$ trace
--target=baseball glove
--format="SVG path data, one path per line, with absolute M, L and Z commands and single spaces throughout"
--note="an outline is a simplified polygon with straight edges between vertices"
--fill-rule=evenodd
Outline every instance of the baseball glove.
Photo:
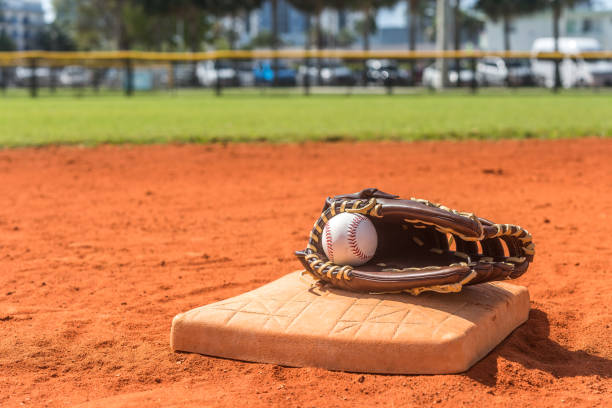
M 407 292 L 416 295 L 424 291 L 457 292 L 465 285 L 472 285 L 484 282 L 517 278 L 525 272 L 534 256 L 534 246 L 530 233 L 519 226 L 507 224 L 497 224 L 469 213 L 460 212 L 425 200 L 415 199 L 405 200 L 370 187 L 357 193 L 327 198 L 321 215 L 315 223 L 305 250 L 295 252 L 306 271 L 317 279 L 342 289 L 361 292 L 380 293 Z M 326 257 L 322 247 L 321 233 L 328 219 L 341 212 L 358 213 L 366 216 L 374 223 L 378 236 L 378 245 L 374 257 L 363 266 L 335 265 Z

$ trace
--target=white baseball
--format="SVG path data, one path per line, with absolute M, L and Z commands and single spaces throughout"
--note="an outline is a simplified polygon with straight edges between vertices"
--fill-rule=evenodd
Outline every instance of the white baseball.
M 378 241 L 377 233 L 373 224 L 367 217 L 363 215 L 343 212 L 331 218 L 326 224 L 322 233 L 322 246 L 328 259 L 335 264 L 357 266 L 361 265 L 369 261 L 373 257 L 377 247 Z

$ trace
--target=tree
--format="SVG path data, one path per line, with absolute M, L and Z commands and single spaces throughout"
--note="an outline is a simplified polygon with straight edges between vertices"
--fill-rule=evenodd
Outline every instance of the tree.
M 278 15 L 278 0 L 271 0 L 272 28 L 272 37 L 273 41 L 272 48 L 277 51 L 279 47 L 279 38 Z M 274 58 L 273 63 L 273 85 L 277 86 L 279 82 L 278 80 L 279 72 L 279 63 L 278 58 Z
M 203 46 L 206 34 L 210 32 L 212 28 L 212 24 L 209 18 L 209 14 L 206 9 L 208 7 L 212 8 L 212 3 L 205 0 L 175 0 L 171 1 L 159 0 L 142 0 L 144 10 L 147 15 L 163 18 L 170 18 L 176 22 L 176 37 L 175 42 L 180 41 L 177 45 L 178 49 L 187 49 L 193 52 L 197 52 L 201 50 Z M 190 82 L 192 86 L 199 86 L 199 81 L 197 75 L 197 69 L 198 61 L 194 59 L 191 63 L 191 77 Z
M 206 36 L 212 32 L 213 24 L 210 17 L 222 7 L 227 7 L 229 0 L 217 1 L 205 0 L 53 0 L 56 13 L 56 24 L 75 40 L 78 48 L 86 50 L 97 49 L 123 49 L 188 50 L 197 51 L 203 48 L 203 44 L 209 40 Z
M 363 12 L 364 16 L 362 20 L 358 21 L 355 26 L 356 31 L 361 35 L 362 41 L 362 46 L 364 51 L 368 51 L 370 48 L 370 35 L 377 30 L 375 15 L 373 15 L 371 7 L 366 7 Z
M 420 6 L 421 0 L 406 0 L 407 4 L 408 14 L 409 18 L 407 23 L 408 27 L 408 43 L 410 51 L 416 51 L 416 44 L 418 23 L 418 19 L 420 12 Z
M 345 27 L 341 29 L 338 33 L 335 38 L 335 44 L 340 47 L 349 47 L 356 41 L 356 37 L 354 32 Z
M 72 37 L 69 36 L 56 22 L 49 24 L 36 33 L 34 40 L 34 47 L 37 49 L 53 51 L 73 51 L 77 49 L 76 44 Z
M 14 42 L 10 36 L 5 31 L 3 26 L 0 30 L 0 51 L 14 51 L 16 47 Z M 3 21 L 3 9 L 4 7 L 3 0 L 0 0 L 0 21 Z M 2 74 L 3 82 L 4 85 L 4 68 Z
M 552 5 L 553 28 L 554 48 L 554 52 L 559 52 L 559 38 L 560 34 L 559 25 L 561 16 L 564 8 L 573 7 L 580 3 L 590 3 L 590 0 L 548 0 Z M 561 79 L 559 69 L 559 60 L 555 60 L 555 85 L 554 87 L 556 92 L 561 86 Z
M 356 28 L 358 32 L 362 35 L 362 43 L 364 52 L 370 50 L 370 36 L 377 31 L 376 18 L 379 9 L 385 7 L 390 7 L 396 4 L 398 0 L 347 0 L 346 2 L 348 7 L 353 9 L 362 11 L 364 16 L 362 20 L 358 24 Z
M 12 38 L 7 35 L 4 29 L 0 29 L 0 51 L 14 51 L 16 48 L 15 44 L 12 39 Z
M 248 15 L 249 12 L 256 8 L 261 6 L 263 0 L 197 0 L 192 2 L 208 14 L 218 18 L 229 17 L 230 21 L 230 30 L 217 30 L 220 32 L 224 31 L 224 34 L 227 40 L 230 49 L 235 49 L 237 37 L 236 28 L 236 20 L 239 14 Z
M 14 42 L 7 34 L 4 29 L 5 28 L 0 28 L 0 51 L 14 51 L 16 47 Z M 8 73 L 7 69 L 4 65 L 0 65 L 0 87 L 5 94 L 8 81 L 7 80 Z M 3 2 L 4 1 L 0 0 L 0 21 L 3 21 Z
M 255 36 L 251 38 L 249 45 L 248 43 L 248 48 L 271 48 L 274 41 L 271 31 L 267 30 L 260 30 Z
M 263 1 L 261 0 L 224 0 L 228 3 L 227 8 L 226 15 L 229 15 L 231 22 L 230 45 L 230 49 L 235 49 L 235 43 L 237 39 L 236 26 L 236 20 L 238 15 L 241 14 L 248 18 L 248 13 L 256 8 L 260 7 Z M 274 39 L 276 43 L 280 46 L 278 37 Z
M 131 49 L 133 38 L 129 36 L 130 17 L 134 15 L 134 10 L 141 6 L 130 0 L 54 0 L 54 5 L 56 12 L 56 25 L 74 39 L 79 49 L 87 50 L 106 49 Z
M 326 2 L 322 0 L 289 0 L 292 5 L 306 14 L 307 24 L 306 35 L 304 46 L 305 50 L 309 50 L 311 46 L 311 19 L 314 19 L 315 24 L 314 29 L 315 45 L 317 50 L 321 50 L 324 46 L 323 35 L 323 31 L 321 25 L 321 13 L 326 6 Z M 322 67 L 320 58 L 316 59 L 317 73 L 317 79 L 320 83 L 321 67 Z M 305 58 L 305 66 L 308 68 L 309 64 L 309 58 Z M 310 80 L 308 69 L 305 78 L 306 82 Z
M 323 32 L 321 25 L 321 13 L 326 6 L 326 2 L 322 0 L 289 0 L 294 7 L 306 14 L 307 24 L 307 29 L 305 35 L 305 49 L 310 49 L 311 43 L 310 21 L 313 19 L 315 24 L 314 28 L 315 46 L 317 50 L 321 50 L 324 47 Z M 335 2 L 327 2 L 327 5 L 333 5 Z
M 202 5 L 205 10 L 218 18 L 225 17 L 229 17 L 230 21 L 230 26 L 229 30 L 218 23 L 218 31 L 223 34 L 215 39 L 215 48 L 218 49 L 225 47 L 234 50 L 236 47 L 236 43 L 238 36 L 236 29 L 236 21 L 238 13 L 243 13 L 247 16 L 249 11 L 261 5 L 262 0 L 219 0 L 215 1 L 208 1 Z M 272 47 L 278 47 L 278 38 L 277 34 L 273 36 L 272 43 Z M 232 63 L 234 71 L 238 73 L 238 61 L 233 58 Z M 220 78 L 217 76 L 217 94 L 220 95 L 221 87 Z M 277 77 L 278 69 L 278 65 L 275 61 L 274 67 L 275 73 L 275 83 Z M 238 75 L 235 75 L 233 79 L 235 85 L 239 85 Z M 276 27 L 278 26 L 275 20 Z
M 453 12 L 454 34 L 453 43 L 454 41 L 454 50 L 459 51 L 461 47 L 461 0 L 455 0 Z M 455 58 L 454 62 L 455 70 L 457 74 L 457 79 L 456 86 L 459 87 L 461 86 L 461 74 L 460 76 L 461 68 L 461 61 L 459 58 Z
M 532 13 L 541 9 L 547 6 L 547 0 L 476 0 L 475 8 L 480 10 L 488 16 L 491 20 L 495 21 L 502 20 L 503 27 L 504 47 L 505 52 L 511 50 L 510 38 L 511 28 L 511 23 L 513 18 L 520 15 Z
M 369 50 L 369 35 L 375 31 L 375 10 L 385 5 L 395 4 L 398 0 L 334 0 L 330 1 L 318 0 L 289 0 L 292 5 L 306 14 L 309 21 L 314 18 L 315 25 L 314 30 L 315 38 L 315 42 L 317 50 L 323 49 L 325 43 L 323 30 L 321 24 L 321 15 L 324 9 L 328 7 L 338 10 L 352 9 L 353 10 L 364 10 L 366 16 L 362 23 L 357 24 L 356 31 L 362 33 L 364 49 Z M 307 38 L 304 45 L 306 49 L 310 49 L 310 30 L 307 30 Z M 317 58 L 317 75 L 320 80 L 321 66 L 321 60 Z M 368 23 L 370 27 L 365 27 Z
M 408 28 L 408 49 L 411 51 L 416 51 L 416 47 L 419 28 L 421 24 L 421 17 L 426 14 L 427 10 L 432 8 L 435 0 L 406 0 L 407 4 L 408 18 L 407 24 Z M 411 77 L 413 81 L 415 80 L 417 71 L 417 59 L 412 59 L 410 64 L 411 70 Z
M 168 19 L 175 21 L 181 38 L 182 45 L 191 51 L 196 52 L 202 49 L 206 34 L 210 32 L 213 25 L 210 19 L 215 6 L 213 0 L 175 0 L 171 1 L 161 0 L 142 0 L 144 11 L 147 15 Z

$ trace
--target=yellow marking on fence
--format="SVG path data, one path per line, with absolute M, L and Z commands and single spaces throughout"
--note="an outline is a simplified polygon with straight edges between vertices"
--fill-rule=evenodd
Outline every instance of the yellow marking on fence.
M 558 52 L 545 52 L 534 54 L 528 51 L 514 51 L 448 50 L 442 51 L 374 50 L 367 51 L 338 49 L 326 50 L 285 49 L 281 50 L 225 50 L 198 52 L 160 52 L 138 51 L 87 51 L 69 52 L 47 51 L 22 51 L 0 52 L 0 61 L 18 62 L 28 60 L 81 61 L 148 61 L 187 62 L 224 59 L 295 59 L 312 58 L 316 59 L 325 58 L 356 59 L 383 58 L 404 60 L 444 58 L 448 59 L 463 58 L 481 58 L 488 57 L 519 58 L 562 59 L 566 57 L 581 57 L 587 59 L 612 59 L 612 51 L 587 52 L 579 54 L 566 54 Z

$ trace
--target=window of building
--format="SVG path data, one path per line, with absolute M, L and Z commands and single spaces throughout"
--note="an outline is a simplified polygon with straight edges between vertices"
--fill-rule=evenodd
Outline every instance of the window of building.
M 577 24 L 576 20 L 570 19 L 568 19 L 566 25 L 566 32 L 569 36 L 570 35 L 576 34 L 577 30 L 576 31 L 577 25 Z
M 582 28 L 582 32 L 585 33 L 601 33 L 602 31 L 602 21 L 601 19 L 593 18 L 585 18 L 583 21 Z
M 589 18 L 585 18 L 582 23 L 582 32 L 584 33 L 588 33 L 592 31 L 593 29 L 593 23 L 591 19 Z

